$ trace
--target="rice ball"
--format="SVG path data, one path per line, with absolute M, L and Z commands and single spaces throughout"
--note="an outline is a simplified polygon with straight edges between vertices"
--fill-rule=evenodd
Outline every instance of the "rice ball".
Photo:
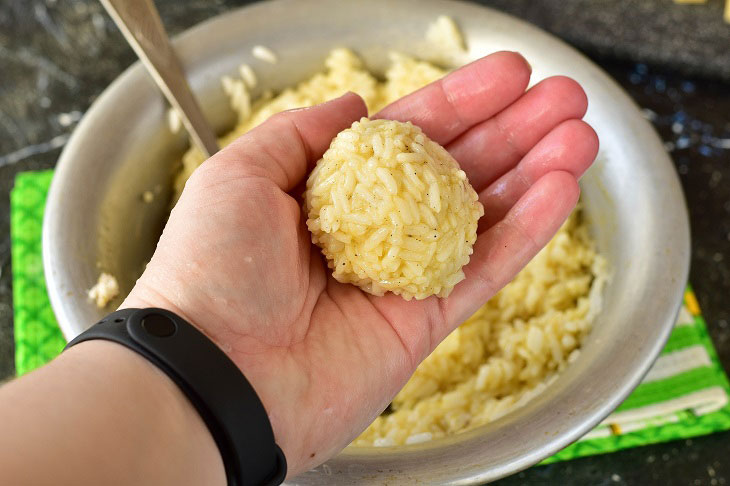
M 308 228 L 312 235 L 312 241 L 321 248 L 335 279 L 341 282 L 355 284 L 367 292 L 379 296 L 390 290 L 406 299 L 423 299 L 431 295 L 447 297 L 457 283 L 464 279 L 462 267 L 468 263 L 477 237 L 477 224 L 484 211 L 476 193 L 453 157 L 441 146 L 427 137 L 420 128 L 408 122 L 362 119 L 336 136 L 308 179 L 304 199 Z

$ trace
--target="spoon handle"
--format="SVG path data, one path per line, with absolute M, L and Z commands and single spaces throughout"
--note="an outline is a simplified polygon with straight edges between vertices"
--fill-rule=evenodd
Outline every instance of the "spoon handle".
M 158 12 L 152 0 L 100 0 L 104 6 L 167 99 L 177 112 L 196 146 L 208 157 L 217 152 L 219 148 L 215 134 L 205 118 L 188 84 L 180 62 L 171 46 Z

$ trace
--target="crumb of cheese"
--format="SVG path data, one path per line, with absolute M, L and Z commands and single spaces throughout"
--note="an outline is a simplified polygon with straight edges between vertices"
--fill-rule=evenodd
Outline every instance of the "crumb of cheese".
M 98 308 L 103 308 L 119 294 L 119 286 L 115 277 L 106 273 L 101 273 L 97 282 L 89 291 L 88 294 L 89 299 L 95 302 Z

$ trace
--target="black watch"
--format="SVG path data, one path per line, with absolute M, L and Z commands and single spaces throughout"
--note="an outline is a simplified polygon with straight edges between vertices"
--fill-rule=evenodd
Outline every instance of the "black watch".
M 276 443 L 268 416 L 256 392 L 242 373 L 224 352 L 200 331 L 172 312 L 156 308 L 142 309 L 123 309 L 109 315 L 71 341 L 65 349 L 84 341 L 102 339 L 119 343 L 143 356 L 163 371 L 178 385 L 200 414 L 210 431 L 219 449 L 225 468 L 228 486 L 255 485 L 277 485 L 284 481 L 287 467 L 284 454 Z

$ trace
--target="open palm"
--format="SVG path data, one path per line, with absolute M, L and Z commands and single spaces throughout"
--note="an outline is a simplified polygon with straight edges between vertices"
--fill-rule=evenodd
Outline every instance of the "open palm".
M 391 294 L 377 298 L 333 279 L 318 249 L 311 245 L 299 197 L 304 179 L 336 134 L 367 113 L 363 101 L 352 93 L 320 106 L 278 114 L 205 162 L 192 176 L 165 229 L 153 258 L 123 307 L 162 307 L 175 311 L 203 330 L 236 362 L 260 396 L 270 416 L 277 442 L 285 450 L 291 476 L 327 459 L 352 441 L 387 405 L 422 360 L 452 330 L 507 283 L 548 242 L 575 205 L 579 192 L 577 180 L 596 157 L 598 142 L 594 131 L 580 119 L 588 106 L 584 92 L 574 81 L 560 77 L 546 79 L 526 92 L 531 68 L 517 53 L 503 52 L 487 56 L 386 107 L 377 117 L 412 121 L 451 152 L 469 177 L 485 208 L 471 262 L 465 269 L 466 277 L 447 299 L 404 300 Z

